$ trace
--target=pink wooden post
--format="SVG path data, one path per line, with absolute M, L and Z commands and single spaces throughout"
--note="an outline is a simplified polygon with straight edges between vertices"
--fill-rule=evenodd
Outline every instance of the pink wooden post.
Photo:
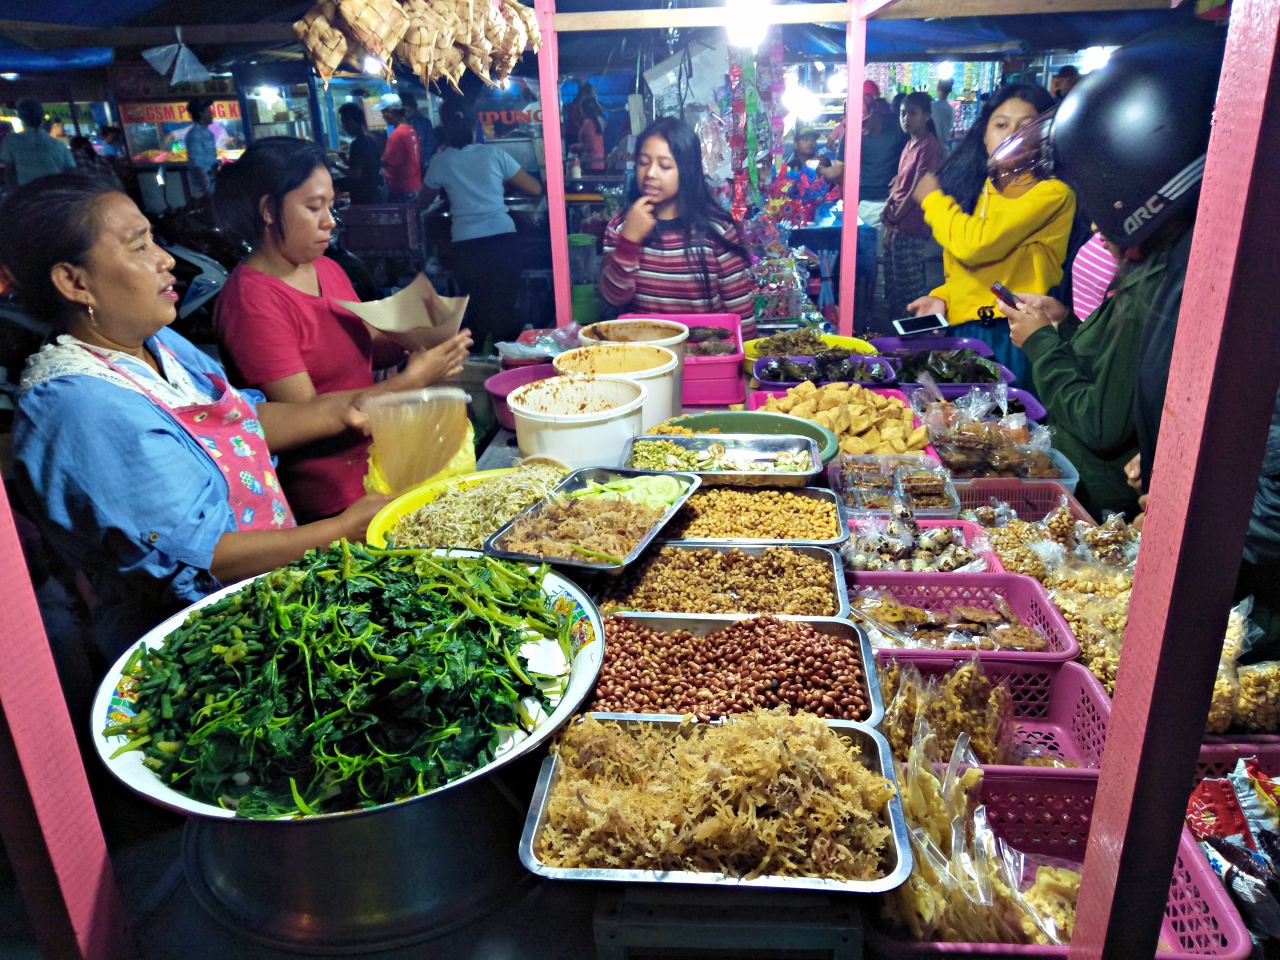
M 1226 55 L 1169 380 L 1151 498 L 1119 670 L 1119 678 L 1086 857 L 1071 957 L 1137 958 L 1153 956 L 1235 580 L 1265 438 L 1280 381 L 1274 322 L 1275 265 L 1280 259 L 1280 179 L 1275 176 L 1274 158 L 1280 154 L 1280 57 L 1280 0 L 1236 0 L 1231 11 Z
M 135 954 L 94 804 L 3 486 L 0 484 L 0 661 L 5 665 L 0 671 L 0 836 L 13 865 L 42 954 L 47 957 L 114 960 Z
M 859 187 L 862 113 L 862 89 L 865 72 L 865 58 L 867 26 L 864 11 L 854 8 L 846 31 L 846 63 L 848 82 L 845 123 L 845 163 L 842 182 L 843 210 L 839 264 L 840 299 L 838 306 L 838 333 L 845 336 L 852 335 L 855 304 L 856 269 L 858 236 L 857 199 Z
M 558 41 L 554 26 L 555 0 L 535 0 L 534 6 L 542 37 L 542 47 L 538 54 L 539 92 L 543 118 L 544 170 L 551 252 L 554 299 L 557 325 L 563 326 L 572 323 L 571 284 L 567 235 L 567 210 L 565 198 L 564 155 L 560 115 Z

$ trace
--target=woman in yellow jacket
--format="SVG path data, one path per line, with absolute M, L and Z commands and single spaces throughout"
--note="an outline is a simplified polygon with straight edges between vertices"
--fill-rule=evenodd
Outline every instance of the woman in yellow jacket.
M 952 325 L 951 334 L 983 340 L 991 345 L 995 358 L 1013 371 L 1022 385 L 1030 383 L 1030 367 L 1025 357 L 1010 341 L 1008 321 L 996 311 L 997 301 L 989 289 L 995 280 L 1014 290 L 1045 294 L 1062 280 L 1076 203 L 1073 191 L 1058 179 L 1038 180 L 1029 175 L 997 188 L 987 176 L 988 157 L 1002 142 L 1055 104 L 1045 89 L 1035 84 L 1014 84 L 1001 89 L 989 99 L 974 124 L 937 176 L 922 175 L 914 192 L 934 237 L 944 250 L 945 283 L 907 306 L 912 315 L 943 313 Z

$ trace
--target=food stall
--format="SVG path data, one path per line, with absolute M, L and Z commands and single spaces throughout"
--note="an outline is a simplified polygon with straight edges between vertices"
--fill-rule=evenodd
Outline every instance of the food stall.
M 1273 764 L 1269 743 L 1248 736 L 1277 722 L 1275 671 L 1238 667 L 1245 611 L 1223 618 L 1279 373 L 1256 346 L 1266 323 L 1242 307 L 1267 288 L 1252 258 L 1275 245 L 1246 203 L 1280 204 L 1258 148 L 1276 124 L 1248 107 L 1280 55 L 1280 9 L 1239 0 L 1227 58 L 1253 50 L 1252 72 L 1225 76 L 1208 165 L 1231 179 L 1206 184 L 1201 224 L 1242 244 L 1220 260 L 1201 245 L 1192 251 L 1184 331 L 1177 337 L 1151 517 L 1143 530 L 1083 510 L 1031 393 L 1014 396 L 1003 370 L 971 344 L 842 343 L 790 335 L 755 345 L 705 319 L 677 332 L 646 317 L 584 333 L 584 379 L 535 378 L 503 395 L 523 458 L 574 448 L 591 465 L 572 470 L 486 450 L 478 473 L 411 488 L 373 519 L 364 545 L 334 545 L 246 587 L 233 585 L 159 626 L 107 672 L 90 721 L 106 769 L 152 802 L 187 815 L 185 863 L 196 902 L 223 925 L 186 943 L 186 956 L 232 955 L 243 945 L 298 951 L 412 950 L 415 936 L 492 949 L 495 930 L 537 956 L 553 923 L 558 947 L 591 950 L 587 918 L 594 905 L 596 947 L 756 952 L 802 947 L 836 956 L 941 954 L 1080 956 L 1248 956 L 1246 926 L 1184 821 L 1186 784 L 1252 756 Z M 57 697 L 52 661 L 27 649 L 24 683 L 0 673 L 0 691 L 19 757 L 34 765 L 75 759 L 69 718 L 40 723 Z M 677 358 L 684 377 L 728 357 L 762 381 L 741 409 L 644 422 L 650 388 L 679 406 L 676 370 L 658 350 Z M 74 859 L 58 830 L 45 842 L 69 873 L 106 863 L 101 835 L 89 830 Z M 0 607 L 5 641 L 41 630 L 29 590 Z M 62 768 L 64 816 L 97 827 L 77 765 Z M 453 642 L 484 669 L 422 671 L 431 644 Z M 1275 770 L 1252 766 L 1232 789 L 1238 807 L 1270 794 Z M 121 908 L 97 873 L 94 902 L 70 901 L 83 917 L 111 923 Z M 180 931 L 156 920 L 194 917 L 173 897 L 151 917 L 151 947 Z M 506 893 L 515 859 L 542 882 L 528 899 Z M 273 750 L 319 741 L 305 768 L 277 764 Z M 961 396 L 921 394 L 922 375 L 947 370 Z M 247 676 L 269 677 L 279 701 L 242 701 Z M 1219 792 L 1191 828 L 1237 815 Z M 477 741 L 514 721 L 521 734 L 487 754 Z M 976 386 L 1004 405 L 994 414 L 960 402 Z M 407 732 L 436 744 L 419 756 L 385 736 Z M 0 548 L 20 564 L 8 513 L 0 513 Z M 446 867 L 414 866 L 462 835 Z M 395 677 L 397 697 L 364 696 L 380 675 Z M 1211 725 L 1232 737 L 1200 748 L 1206 703 Z M 430 725 L 407 687 L 429 686 Z M 1228 877 L 1246 870 L 1211 843 Z M 201 775 L 164 779 L 194 758 Z M 233 756 L 200 750 L 217 736 Z M 1115 859 L 1132 842 L 1143 855 Z M 1257 391 L 1232 389 L 1247 374 Z
M 147 64 L 114 64 L 109 70 L 111 89 L 117 105 L 129 155 L 136 171 L 145 210 L 156 211 L 184 205 L 190 194 L 186 179 L 188 172 L 184 137 L 192 122 L 187 110 L 187 103 L 198 96 L 211 100 L 214 121 L 211 126 L 219 159 L 229 161 L 239 158 L 245 146 L 245 126 L 235 85 L 230 77 L 213 77 L 201 83 L 184 82 L 174 85 Z
M 232 75 L 238 95 L 241 115 L 245 118 L 244 133 L 246 143 L 269 136 L 289 136 L 312 140 L 321 128 L 319 118 L 313 71 L 304 63 L 262 63 L 254 61 L 233 66 Z

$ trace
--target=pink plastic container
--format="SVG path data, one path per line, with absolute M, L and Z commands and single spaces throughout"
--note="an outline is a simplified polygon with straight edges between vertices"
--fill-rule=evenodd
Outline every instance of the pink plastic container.
M 743 403 L 746 393 L 745 383 L 740 373 L 735 373 L 733 378 L 719 379 L 685 380 L 682 387 L 682 402 L 685 407 L 710 406 L 720 406 Z
M 1015 724 L 1014 748 L 1017 759 L 1048 755 L 1077 763 L 1077 767 L 1033 768 L 1037 771 L 1055 775 L 1072 775 L 1083 769 L 1097 769 L 1100 764 L 1110 719 L 1111 701 L 1102 686 L 1088 669 L 1076 662 L 983 662 L 982 668 L 991 679 L 1007 684 L 1012 695 Z M 951 656 L 923 659 L 898 657 L 902 651 L 883 649 L 877 652 L 878 663 L 900 660 L 917 668 L 925 677 L 941 675 L 969 661 L 970 656 Z M 986 766 L 987 770 L 1024 771 L 1030 768 L 1019 765 Z
M 1034 480 L 1021 480 L 1014 478 L 982 478 L 965 481 L 957 480 L 955 486 L 964 511 L 988 505 L 993 497 L 1006 502 L 1016 511 L 1019 518 L 1028 521 L 1039 521 L 1059 505 L 1063 496 L 1074 517 L 1093 525 L 1095 521 L 1074 496 L 1056 481 Z
M 944 518 L 932 519 L 921 518 L 916 521 L 921 529 L 928 529 L 944 527 L 961 530 L 965 546 L 971 546 L 980 539 L 985 538 L 984 529 L 979 525 L 971 522 Z M 1004 573 L 1004 569 L 997 555 L 992 550 L 983 550 L 978 553 L 987 562 L 987 573 Z M 854 517 L 847 520 L 851 534 L 859 529 L 868 527 L 873 521 L 869 518 Z M 955 574 L 943 574 L 951 577 Z
M 757 390 L 751 392 L 747 399 L 747 410 L 755 410 L 763 407 L 769 398 L 780 398 L 786 396 L 787 390 Z M 904 393 L 900 390 L 885 388 L 875 388 L 871 392 L 896 399 L 909 407 Z M 941 462 L 936 450 L 930 443 L 923 452 L 934 460 Z M 921 427 L 921 422 L 918 417 L 914 417 L 913 423 L 916 428 Z
M 484 384 L 486 391 L 490 394 L 496 418 L 501 426 L 510 431 L 516 430 L 514 415 L 507 405 L 507 396 L 517 388 L 539 380 L 557 376 L 557 371 L 551 363 L 519 366 L 502 371 L 487 378 Z
M 1280 774 L 1280 735 L 1240 735 L 1236 736 L 1207 736 L 1201 746 L 1196 775 L 1196 782 L 1206 778 L 1220 778 L 1235 769 L 1239 760 L 1256 756 L 1267 772 Z
M 986 767 L 980 794 L 994 832 L 1019 851 L 1078 862 L 1083 860 L 1097 787 L 1097 772 L 1036 770 L 1024 768 Z M 1252 952 L 1250 937 L 1232 902 L 1188 832 L 1184 828 L 1179 845 L 1160 934 L 1159 960 L 1193 960 L 1207 956 L 1243 960 Z M 970 943 L 921 942 L 898 939 L 886 930 L 875 907 L 864 910 L 866 940 L 878 957 L 961 955 L 971 958 L 1039 957 L 1067 958 L 1069 947 Z
M 1022 621 L 1046 637 L 1047 647 L 1043 652 L 1008 651 L 978 651 L 982 662 L 1057 662 L 1073 660 L 1079 655 L 1079 645 L 1064 618 L 1049 599 L 1042 586 L 1030 577 L 1009 573 L 944 574 L 937 573 L 866 572 L 846 574 L 850 594 L 861 588 L 871 588 L 887 592 L 902 603 L 932 611 L 948 611 L 958 603 L 994 611 L 997 607 L 997 599 L 1002 596 Z M 953 655 L 949 651 L 933 648 L 895 649 L 893 655 L 904 660 L 927 659 Z
M 720 380 L 740 376 L 742 364 L 745 357 L 741 328 L 741 318 L 735 314 L 699 314 L 648 313 L 620 315 L 619 320 L 656 319 L 675 321 L 689 327 L 698 326 L 716 327 L 733 331 L 732 343 L 735 347 L 735 353 L 715 356 L 694 356 L 689 354 L 690 342 L 685 341 L 684 370 L 683 378 L 685 384 L 692 380 Z M 742 402 L 740 397 L 735 401 L 726 402 Z

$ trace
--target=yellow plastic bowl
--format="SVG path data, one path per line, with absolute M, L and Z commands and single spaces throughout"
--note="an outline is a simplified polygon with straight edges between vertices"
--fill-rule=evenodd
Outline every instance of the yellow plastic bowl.
M 447 489 L 454 487 L 468 488 L 515 472 L 515 467 L 477 472 L 424 483 L 394 499 L 375 514 L 367 529 L 366 541 L 370 546 L 385 547 L 387 536 L 401 519 L 435 500 Z
M 874 355 L 878 352 L 874 346 L 868 342 L 858 338 L 841 336 L 830 334 L 818 334 L 819 338 L 829 349 L 834 348 L 848 349 L 862 355 Z M 748 377 L 754 373 L 754 362 L 760 357 L 759 346 L 765 337 L 745 341 L 743 368 Z

